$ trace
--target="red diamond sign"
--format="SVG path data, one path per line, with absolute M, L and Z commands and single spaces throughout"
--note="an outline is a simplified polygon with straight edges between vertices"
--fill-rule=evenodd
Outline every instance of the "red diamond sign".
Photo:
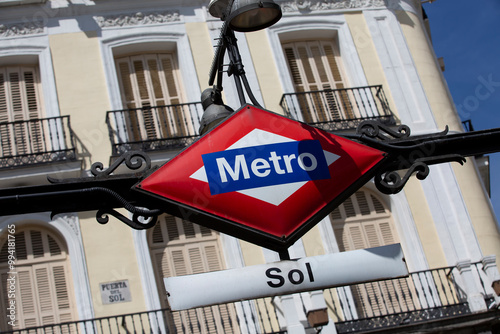
M 246 105 L 139 183 L 135 188 L 182 208 L 177 214 L 194 222 L 256 244 L 275 250 L 287 248 L 372 177 L 376 168 L 384 157 L 384 152 L 366 146 L 251 105 Z

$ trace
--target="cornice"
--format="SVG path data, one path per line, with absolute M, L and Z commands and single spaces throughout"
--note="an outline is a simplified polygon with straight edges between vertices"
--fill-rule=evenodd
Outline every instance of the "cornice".
M 44 27 L 49 19 L 56 19 L 60 17 L 74 17 L 82 15 L 90 15 L 101 29 L 162 24 L 182 21 L 179 9 L 169 9 L 162 11 L 145 11 L 137 9 L 137 3 L 123 0 L 118 8 L 115 2 L 100 4 L 95 4 L 91 1 L 83 0 L 78 5 L 69 3 L 67 7 L 50 7 L 66 0 L 48 2 L 38 7 L 38 11 L 34 11 L 37 7 L 28 6 L 26 11 L 19 12 L 16 6 L 6 7 L 15 11 L 4 14 L 10 19 L 17 16 L 21 22 L 5 24 L 0 24 L 0 38 L 17 37 L 28 35 L 43 34 L 45 31 Z M 420 9 L 418 0 L 288 0 L 282 1 L 276 0 L 285 15 L 316 13 L 341 10 L 386 9 L 408 11 L 418 13 Z M 153 8 L 157 1 L 152 1 L 149 8 Z M 126 7 L 134 4 L 135 9 L 129 8 L 127 11 Z M 40 22 L 32 19 L 37 17 L 42 18 Z
M 29 35 L 42 34 L 44 31 L 43 23 L 39 22 L 23 22 L 25 23 L 5 24 L 0 24 L 0 38 L 17 37 Z
M 284 1 L 280 2 L 283 13 L 303 12 L 314 11 L 322 11 L 344 9 L 354 9 L 377 8 L 383 8 L 387 7 L 386 0 L 328 0 L 324 1 L 320 0 L 294 0 L 290 1 Z
M 80 235 L 79 234 L 79 230 L 78 219 L 76 215 L 74 214 L 65 214 L 59 218 L 63 223 L 67 224 L 67 225 L 76 236 Z
M 115 27 L 134 26 L 160 24 L 173 22 L 180 21 L 180 15 L 178 11 L 167 11 L 160 13 L 146 13 L 140 12 L 125 14 L 118 15 L 100 16 L 95 16 L 93 17 L 96 22 L 100 28 L 108 28 Z
M 287 1 L 278 1 L 284 14 L 303 13 L 317 11 L 346 10 L 379 9 L 404 10 L 405 11 L 417 12 L 416 4 L 420 2 L 413 0 L 289 0 Z

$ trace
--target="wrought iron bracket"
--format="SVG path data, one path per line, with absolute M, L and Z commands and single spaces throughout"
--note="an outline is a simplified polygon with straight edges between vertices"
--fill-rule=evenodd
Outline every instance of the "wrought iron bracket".
M 109 222 L 109 215 L 113 216 L 127 225 L 132 228 L 140 230 L 152 227 L 156 224 L 157 218 L 163 211 L 156 209 L 150 209 L 134 206 L 114 190 L 102 187 L 90 187 L 90 188 L 75 190 L 82 192 L 101 193 L 117 202 L 132 215 L 132 219 L 128 218 L 112 208 L 102 208 L 97 211 L 96 216 L 96 220 L 101 224 L 105 224 Z M 152 170 L 151 160 L 149 156 L 142 152 L 136 151 L 129 151 L 118 157 L 106 170 L 101 162 L 97 162 L 92 165 L 90 171 L 93 177 L 87 177 L 72 179 L 56 179 L 48 177 L 49 182 L 54 183 L 61 183 L 90 182 L 90 181 L 111 179 L 116 175 L 112 174 L 123 164 L 129 169 L 135 171 L 140 171 L 133 174 L 141 179 Z M 58 212 L 52 211 L 52 218 Z M 119 175 L 116 176 L 123 177 Z
M 119 177 L 123 177 L 128 174 L 114 174 L 123 163 L 129 170 L 136 171 L 133 175 L 140 177 L 151 172 L 153 170 L 150 157 L 143 152 L 137 151 L 127 151 L 120 156 L 105 170 L 103 163 L 99 162 L 94 163 L 91 165 L 90 172 L 94 176 L 78 178 L 58 179 L 47 176 L 48 181 L 53 184 L 62 183 L 68 183 L 83 182 L 108 179 L 116 176 Z
M 110 189 L 102 187 L 92 187 L 88 188 L 75 190 L 70 190 L 63 192 L 59 192 L 58 195 L 68 195 L 68 196 L 86 193 L 93 194 L 102 194 L 111 199 L 119 203 L 118 207 L 122 207 L 133 215 L 131 220 L 112 208 L 103 208 L 97 210 L 96 219 L 100 224 L 105 224 L 109 222 L 109 218 L 108 215 L 111 215 L 118 219 L 130 227 L 138 230 L 145 229 L 152 227 L 156 224 L 157 218 L 163 211 L 156 209 L 149 209 L 135 206 L 121 196 L 116 192 Z M 64 213 L 64 211 L 58 210 L 53 210 L 51 213 L 51 219 L 58 214 Z
M 430 171 L 428 166 L 434 164 L 453 161 L 458 162 L 463 165 L 466 161 L 465 157 L 458 155 L 451 154 L 437 157 L 428 157 L 415 159 L 409 168 L 407 168 L 403 176 L 400 176 L 398 170 L 385 171 L 381 171 L 376 174 L 374 178 L 375 185 L 379 191 L 385 194 L 395 194 L 401 191 L 409 179 L 414 173 L 418 180 L 424 180 L 429 175 Z
M 145 153 L 132 151 L 122 155 L 106 169 L 98 162 L 91 166 L 89 177 L 62 179 L 49 178 L 50 184 L 37 186 L 0 189 L 0 216 L 40 212 L 52 212 L 52 217 L 63 212 L 89 211 L 96 210 L 96 220 L 102 224 L 108 223 L 110 214 L 133 229 L 147 229 L 155 225 L 158 216 L 164 212 L 176 215 L 182 215 L 182 207 L 173 205 L 166 208 L 164 203 L 135 190 L 135 186 L 155 170 L 150 159 Z M 411 136 L 409 127 L 402 125 L 394 129 L 374 121 L 366 121 L 360 124 L 356 133 L 342 136 L 387 153 L 385 159 L 379 164 L 373 175 L 375 184 L 380 191 L 386 194 L 394 194 L 400 192 L 413 174 L 422 181 L 429 175 L 430 165 L 448 162 L 465 163 L 465 157 L 486 154 L 500 151 L 500 129 L 450 134 L 447 128 L 441 132 L 425 135 Z M 130 218 L 116 210 L 121 207 L 129 212 Z
M 150 201 L 141 197 L 138 193 L 131 190 L 132 186 L 156 169 L 152 166 L 150 157 L 143 152 L 131 151 L 125 153 L 116 159 L 106 170 L 101 162 L 97 162 L 92 165 L 90 171 L 93 176 L 76 178 L 59 179 L 47 176 L 50 185 L 5 189 L 0 189 L 1 215 L 5 215 L 47 211 L 51 213 L 51 218 L 62 213 L 76 211 L 87 211 L 96 210 L 96 220 L 103 225 L 109 222 L 109 215 L 113 216 L 130 227 L 136 229 L 146 229 L 155 225 L 157 218 L 163 211 L 156 208 L 151 209 L 147 208 Z M 122 208 L 129 212 L 130 218 L 114 209 Z
M 413 174 L 421 181 L 429 175 L 429 165 L 451 162 L 457 162 L 462 164 L 466 161 L 465 157 L 479 155 L 500 151 L 500 129 L 495 129 L 476 132 L 449 134 L 448 126 L 441 132 L 416 136 L 411 136 L 410 128 L 404 124 L 394 129 L 376 121 L 369 120 L 361 123 L 354 135 L 345 135 L 347 137 L 387 153 L 386 160 L 373 178 L 378 190 L 386 194 L 395 194 L 400 192 Z

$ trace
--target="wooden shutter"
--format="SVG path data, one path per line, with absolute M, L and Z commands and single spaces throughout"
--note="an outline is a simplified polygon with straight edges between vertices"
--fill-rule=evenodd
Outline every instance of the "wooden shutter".
M 341 72 L 340 65 L 340 58 L 337 53 L 333 43 L 329 41 L 303 41 L 305 42 L 284 43 L 283 48 L 294 87 L 300 107 L 302 111 L 305 122 L 310 123 L 326 122 L 334 120 L 344 119 L 353 117 L 353 107 L 350 102 L 348 94 L 344 89 L 345 85 Z
M 340 251 L 348 251 L 392 244 L 399 242 L 390 213 L 376 196 L 366 191 L 361 190 L 357 192 L 331 213 L 330 216 L 338 246 Z M 369 283 L 353 286 L 351 290 L 356 303 L 358 314 L 362 317 L 372 317 L 390 313 L 407 311 L 410 306 L 405 303 L 401 303 L 403 296 L 410 296 L 408 282 L 404 279 Z
M 71 321 L 75 320 L 75 307 L 70 280 L 69 269 L 66 253 L 57 239 L 45 231 L 32 229 L 21 231 L 15 234 L 16 256 L 17 287 L 16 294 L 17 318 L 20 328 L 39 326 Z M 4 244 L 0 253 L 0 273 L 3 278 L 8 276 L 9 269 L 6 265 L 7 258 Z M 2 306 L 6 310 L 8 299 L 5 295 L 6 286 L 2 285 Z M 11 329 L 6 323 L 2 323 L 3 329 Z
M 186 135 L 187 131 L 185 118 L 189 116 L 184 114 L 182 107 L 164 107 L 180 104 L 182 100 L 177 67 L 173 54 L 165 53 L 159 54 L 148 54 L 125 57 L 116 59 L 116 65 L 122 94 L 123 104 L 130 109 L 140 108 L 140 110 L 131 110 L 129 116 L 129 135 L 136 141 L 150 139 L 168 138 L 174 136 L 181 136 Z
M 175 217 L 165 215 L 152 230 L 149 236 L 151 252 L 155 266 L 155 271 L 162 301 L 164 307 L 168 307 L 163 281 L 164 277 L 189 275 L 219 270 L 223 269 L 217 234 L 209 229 Z M 206 307 L 172 313 L 172 320 L 178 333 L 237 333 L 234 307 L 230 306 L 218 307 Z
M 37 119 L 41 118 L 41 102 L 40 83 L 37 68 L 28 66 L 8 66 L 10 67 L 0 67 L 0 154 L 4 156 L 19 155 L 41 151 L 43 146 L 43 141 L 50 138 L 43 138 L 43 131 L 40 122 L 20 123 L 11 123 Z M 11 125 L 1 124 L 5 122 L 10 122 Z

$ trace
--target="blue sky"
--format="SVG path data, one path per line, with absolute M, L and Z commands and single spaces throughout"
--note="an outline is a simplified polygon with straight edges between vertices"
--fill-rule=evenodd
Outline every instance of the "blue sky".
M 432 40 L 437 57 L 443 57 L 445 65 L 444 75 L 448 83 L 449 88 L 460 116 L 462 120 L 471 120 L 475 130 L 500 128 L 500 0 L 483 0 L 479 1 L 463 0 L 436 0 L 432 3 L 427 3 L 423 5 L 428 17 L 431 28 Z M 492 203 L 498 220 L 500 218 L 500 153 L 490 154 L 491 194 Z

